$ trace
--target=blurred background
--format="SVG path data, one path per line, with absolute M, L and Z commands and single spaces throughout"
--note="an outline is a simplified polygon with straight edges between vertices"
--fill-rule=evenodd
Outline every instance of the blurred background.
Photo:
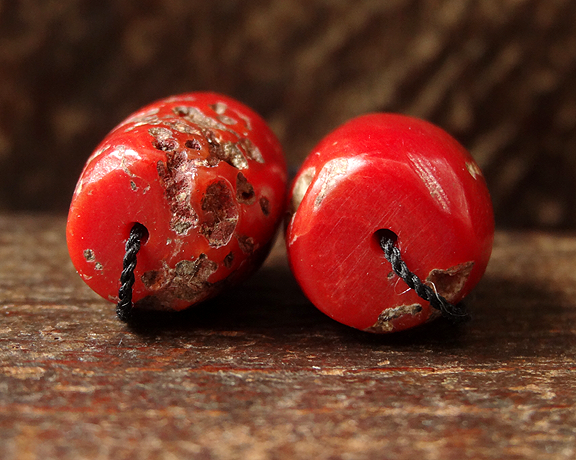
M 80 169 L 98 142 L 129 113 L 156 99 L 185 91 L 211 90 L 225 93 L 251 106 L 268 120 L 284 145 L 289 164 L 296 167 L 321 137 L 349 118 L 370 111 L 394 111 L 425 118 L 445 128 L 469 149 L 487 176 L 499 227 L 558 229 L 576 229 L 576 0 L 71 0 L 0 0 L 0 210 L 30 210 L 66 213 Z

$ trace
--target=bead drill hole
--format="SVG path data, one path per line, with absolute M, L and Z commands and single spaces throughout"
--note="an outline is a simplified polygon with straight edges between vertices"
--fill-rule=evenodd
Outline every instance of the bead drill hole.
M 379 249 L 380 245 L 383 238 L 387 239 L 392 240 L 393 244 L 395 245 L 398 239 L 398 236 L 392 231 L 388 229 L 379 229 L 374 233 L 373 237 L 376 244 Z
M 131 224 L 130 223 L 129 228 L 130 230 L 136 226 L 138 226 L 142 234 L 142 239 L 141 237 L 140 243 L 141 245 L 145 245 L 149 237 L 149 232 L 146 227 L 142 224 L 138 222 L 135 222 Z

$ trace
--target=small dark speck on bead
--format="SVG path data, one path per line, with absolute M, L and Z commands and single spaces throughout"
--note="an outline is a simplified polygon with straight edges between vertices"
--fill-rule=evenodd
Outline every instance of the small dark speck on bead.
M 175 150 L 177 146 L 176 142 L 172 139 L 160 139 L 162 140 L 158 140 L 154 143 L 154 147 L 159 150 L 164 151 L 171 151 Z
M 91 249 L 87 249 L 83 251 L 83 253 L 84 257 L 87 262 L 93 262 L 95 259 L 95 255 L 93 250 Z
M 225 257 L 223 262 L 225 267 L 229 269 L 230 268 L 231 268 L 234 258 L 234 254 L 235 253 L 231 252 Z
M 201 146 L 199 142 L 195 139 L 190 139 L 185 142 L 185 147 L 188 148 L 196 150 L 201 150 Z
M 270 205 L 269 201 L 266 197 L 262 197 L 259 201 L 261 209 L 264 215 L 267 216 L 270 214 Z

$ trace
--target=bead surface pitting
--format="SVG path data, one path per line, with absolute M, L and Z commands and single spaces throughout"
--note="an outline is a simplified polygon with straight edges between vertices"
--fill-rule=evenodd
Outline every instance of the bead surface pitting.
M 189 93 L 161 100 L 143 108 L 118 125 L 102 142 L 88 160 L 75 189 L 67 223 L 67 242 L 72 261 L 83 280 L 95 291 L 108 300 L 116 302 L 125 243 L 134 224 L 140 222 L 146 229 L 136 267 L 133 297 L 136 307 L 178 310 L 214 296 L 224 288 L 245 278 L 259 267 L 269 250 L 284 212 L 287 173 L 283 154 L 278 141 L 263 119 L 246 106 L 228 97 L 213 93 Z

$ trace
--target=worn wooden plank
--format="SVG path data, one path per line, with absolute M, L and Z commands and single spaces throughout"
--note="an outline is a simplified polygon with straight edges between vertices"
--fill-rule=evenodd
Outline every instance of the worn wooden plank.
M 301 295 L 289 273 L 281 244 L 255 278 L 229 294 L 182 315 L 147 318 L 132 329 L 116 320 L 113 305 L 97 297 L 77 278 L 67 257 L 61 217 L 7 215 L 0 218 L 0 459 L 121 459 L 128 458 L 273 459 L 306 458 L 327 459 L 481 459 L 573 459 L 576 455 L 576 238 L 572 235 L 499 232 L 487 275 L 468 302 L 475 319 L 458 330 L 440 321 L 418 330 L 391 336 L 373 336 L 341 326 L 315 310 Z

